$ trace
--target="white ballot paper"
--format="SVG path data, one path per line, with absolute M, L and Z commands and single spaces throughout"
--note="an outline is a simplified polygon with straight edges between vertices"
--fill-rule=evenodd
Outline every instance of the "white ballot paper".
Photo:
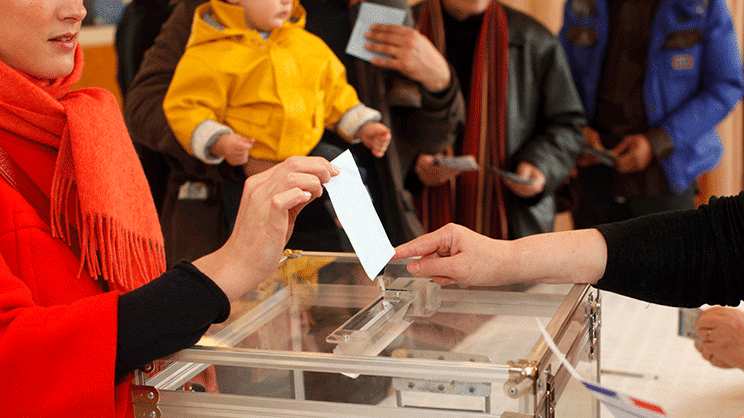
M 362 181 L 358 168 L 350 151 L 346 150 L 331 162 L 339 168 L 341 172 L 324 185 L 329 194 L 334 210 L 350 241 L 359 259 L 362 266 L 370 279 L 373 281 L 396 253 L 375 210 L 368 192 Z
M 374 57 L 389 58 L 389 57 L 368 50 L 363 46 L 367 40 L 365 35 L 369 30 L 372 24 L 382 24 L 401 25 L 405 22 L 406 14 L 406 10 L 377 4 L 373 3 L 363 2 L 360 6 L 358 15 L 351 33 L 345 52 L 351 55 L 367 61 Z
M 603 387 L 598 384 L 584 380 L 560 351 L 538 318 L 534 317 L 546 343 L 554 354 L 561 362 L 567 370 L 575 379 L 583 384 L 592 394 L 596 398 L 617 418 L 663 418 L 667 416 L 663 408 L 658 405 Z

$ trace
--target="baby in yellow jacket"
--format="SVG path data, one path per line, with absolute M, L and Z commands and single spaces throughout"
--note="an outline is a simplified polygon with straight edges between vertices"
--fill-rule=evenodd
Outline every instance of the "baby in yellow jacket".
M 233 166 L 245 164 L 250 159 L 276 163 L 294 155 L 309 155 L 318 145 L 325 128 L 333 129 L 350 142 L 360 141 L 377 157 L 382 157 L 387 149 L 391 136 L 389 128 L 380 122 L 381 114 L 361 103 L 354 89 L 347 83 L 345 67 L 322 40 L 304 29 L 305 11 L 296 0 L 211 0 L 196 9 L 191 35 L 185 52 L 178 65 L 164 101 L 164 109 L 174 134 L 189 153 L 207 163 L 218 164 L 225 160 Z

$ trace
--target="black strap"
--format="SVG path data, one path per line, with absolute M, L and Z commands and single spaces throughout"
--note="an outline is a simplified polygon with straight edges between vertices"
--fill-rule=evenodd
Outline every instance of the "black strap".
M 43 220 L 48 223 L 50 222 L 50 200 L 6 152 L 0 146 L 0 177 L 19 192 L 34 209 Z

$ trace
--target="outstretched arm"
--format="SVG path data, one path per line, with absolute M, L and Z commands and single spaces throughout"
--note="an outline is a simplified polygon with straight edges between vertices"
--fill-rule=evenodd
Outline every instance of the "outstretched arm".
M 607 259 L 607 248 L 602 234 L 597 229 L 590 229 L 535 235 L 512 241 L 496 240 L 478 234 L 462 226 L 450 224 L 438 230 L 420 237 L 396 248 L 396 258 L 422 257 L 409 263 L 408 269 L 412 274 L 431 277 L 441 285 L 454 281 L 469 285 L 503 285 L 524 282 L 559 283 L 583 283 L 594 284 L 603 276 Z
M 738 305 L 744 296 L 744 237 L 744 191 L 736 196 L 710 199 L 710 203 L 695 210 L 666 212 L 598 226 L 597 228 L 535 235 L 512 241 L 498 241 L 481 236 L 460 226 L 449 225 L 398 247 L 395 258 L 423 257 L 408 264 L 412 274 L 435 277 L 438 283 L 458 281 L 468 285 L 498 285 L 523 282 L 562 283 L 588 283 L 602 289 L 658 304 L 693 307 L 705 304 Z

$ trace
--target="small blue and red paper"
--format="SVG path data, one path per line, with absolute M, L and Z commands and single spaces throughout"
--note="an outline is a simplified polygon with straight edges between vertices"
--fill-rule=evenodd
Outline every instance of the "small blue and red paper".
M 667 416 L 663 409 L 659 406 L 600 386 L 586 381 L 582 381 L 583 385 L 592 392 L 595 397 L 601 402 L 618 418 L 632 417 L 647 418 L 665 417 Z
M 598 384 L 584 380 L 560 351 L 538 318 L 535 318 L 547 344 L 573 377 L 580 382 L 617 418 L 653 418 L 668 417 L 663 408 L 655 404 L 603 387 Z

